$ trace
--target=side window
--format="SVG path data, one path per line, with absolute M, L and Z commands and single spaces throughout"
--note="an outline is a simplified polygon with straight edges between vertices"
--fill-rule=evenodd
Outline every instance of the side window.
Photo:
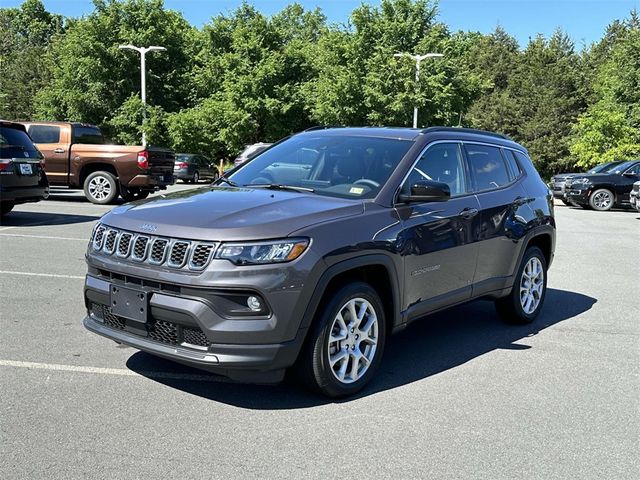
M 503 150 L 503 154 L 509 168 L 510 179 L 513 180 L 521 176 L 522 170 L 516 159 L 515 154 L 512 150 Z
M 413 168 L 404 184 L 403 188 L 408 190 L 415 182 L 423 180 L 431 180 L 445 183 L 449 185 L 452 197 L 462 195 L 468 192 L 463 160 L 459 143 L 444 143 L 434 145 L 428 148 Z
M 56 126 L 44 125 L 33 125 L 29 127 L 28 132 L 32 139 L 34 143 L 39 144 L 52 144 L 60 142 L 60 127 Z
M 466 144 L 465 148 L 469 162 L 470 170 L 475 183 L 476 190 L 480 191 L 498 188 L 506 184 L 510 183 L 511 179 L 504 159 L 499 148 L 495 147 L 480 145 Z

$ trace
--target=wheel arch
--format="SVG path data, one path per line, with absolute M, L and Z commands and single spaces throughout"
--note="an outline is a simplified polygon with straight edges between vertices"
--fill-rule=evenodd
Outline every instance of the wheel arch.
M 301 328 L 307 329 L 317 320 L 319 307 L 323 302 L 327 298 L 342 285 L 349 281 L 362 281 L 368 283 L 376 290 L 382 302 L 387 323 L 387 328 L 389 333 L 398 326 L 401 318 L 400 313 L 400 291 L 398 283 L 398 275 L 393 261 L 384 254 L 375 254 L 367 255 L 346 260 L 333 265 L 322 274 L 318 282 L 306 309 Z
M 105 171 L 113 174 L 118 179 L 118 174 L 116 168 L 112 164 L 108 163 L 97 162 L 93 162 L 84 165 L 80 172 L 79 178 L 79 182 L 80 186 L 84 185 L 86 178 L 91 174 L 97 171 Z

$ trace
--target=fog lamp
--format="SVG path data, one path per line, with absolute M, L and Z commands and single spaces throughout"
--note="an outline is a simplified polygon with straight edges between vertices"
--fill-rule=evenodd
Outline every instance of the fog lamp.
M 259 298 L 255 296 L 249 296 L 247 299 L 247 306 L 253 311 L 257 311 L 255 312 L 262 310 L 262 304 Z

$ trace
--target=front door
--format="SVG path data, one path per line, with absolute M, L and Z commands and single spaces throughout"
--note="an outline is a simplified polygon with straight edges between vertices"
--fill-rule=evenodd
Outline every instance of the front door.
M 404 205 L 396 207 L 402 223 L 400 238 L 400 249 L 403 255 L 405 270 L 404 307 L 407 311 L 408 319 L 417 317 L 442 307 L 470 298 L 472 290 L 471 286 L 476 266 L 478 250 L 479 208 L 478 200 L 473 193 L 467 175 L 460 144 L 455 141 L 430 145 L 415 165 L 402 186 L 403 191 L 409 191 L 411 184 L 424 179 L 448 183 L 452 196 L 447 202 L 429 202 Z

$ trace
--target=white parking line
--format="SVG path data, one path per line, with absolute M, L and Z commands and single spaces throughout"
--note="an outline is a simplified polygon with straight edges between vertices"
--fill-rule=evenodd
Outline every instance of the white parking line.
M 153 371 L 135 371 L 124 369 L 96 367 L 55 364 L 6 360 L 0 360 L 0 366 L 31 369 L 81 373 L 126 376 L 145 378 L 145 377 L 161 379 L 167 379 L 226 383 L 231 381 L 223 377 L 203 374 L 176 373 Z
M 22 234 L 0 233 L 0 236 L 15 237 L 33 238 L 42 239 L 68 240 L 73 241 L 79 241 L 88 242 L 88 238 L 61 237 L 53 236 L 29 235 Z
M 85 280 L 85 276 L 66 275 L 60 274 L 52 274 L 44 273 L 28 272 L 8 271 L 0 270 L 0 274 L 14 275 L 31 276 L 35 276 L 55 278 L 79 279 Z

